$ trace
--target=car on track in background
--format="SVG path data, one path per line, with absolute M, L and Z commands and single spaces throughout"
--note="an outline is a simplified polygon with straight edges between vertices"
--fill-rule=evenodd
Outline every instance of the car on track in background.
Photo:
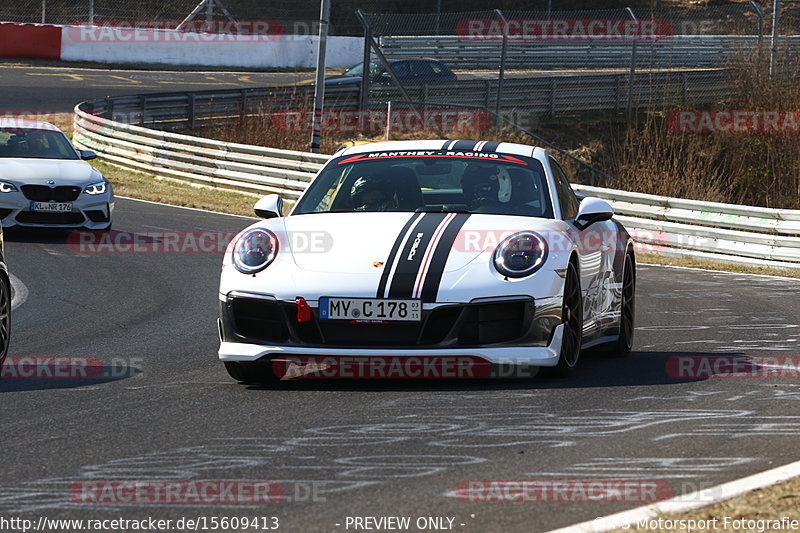
M 415 59 L 387 59 L 400 83 L 407 84 L 424 83 L 441 81 L 445 82 L 458 80 L 457 76 L 450 68 L 440 61 L 426 58 L 419 58 Z M 358 84 L 361 82 L 363 73 L 363 62 L 349 68 L 340 75 L 327 77 L 324 82 L 326 86 Z M 369 68 L 369 78 L 372 83 L 383 84 L 391 84 L 391 75 L 380 63 L 372 62 Z
M 98 171 L 85 161 L 96 158 L 92 151 L 75 149 L 66 135 L 50 123 L 9 118 L 0 119 L 0 218 L 3 227 L 17 226 L 67 228 L 85 228 L 95 230 L 105 230 L 111 228 L 114 199 L 111 183 Z
M 573 372 L 583 348 L 597 347 L 621 357 L 629 353 L 633 342 L 636 271 L 633 241 L 604 200 L 588 197 L 578 200 L 558 162 L 545 149 L 519 144 L 479 141 L 414 140 L 344 146 L 322 168 L 287 217 L 283 215 L 281 196 L 268 195 L 255 204 L 256 214 L 263 218 L 234 237 L 224 258 L 220 286 L 219 355 L 232 378 L 249 383 L 287 377 L 283 370 L 312 356 L 335 364 L 338 358 L 413 358 L 424 366 L 426 359 L 462 356 L 490 367 L 541 368 L 560 378 Z

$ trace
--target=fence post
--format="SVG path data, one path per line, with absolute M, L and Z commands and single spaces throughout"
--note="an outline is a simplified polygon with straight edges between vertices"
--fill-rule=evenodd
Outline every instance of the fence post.
M 316 78 L 314 90 L 314 105 L 312 119 L 312 131 L 310 143 L 310 151 L 314 153 L 319 153 L 321 141 L 322 122 L 324 118 L 323 113 L 325 87 L 324 80 L 326 61 L 326 50 L 328 31 L 328 27 L 330 16 L 330 0 L 321 0 L 319 33 L 317 51 L 316 74 Z
M 360 85 L 359 104 L 359 131 L 364 133 L 366 117 L 368 115 L 369 103 L 369 70 L 372 35 L 371 28 L 362 10 L 357 8 L 356 13 L 364 29 L 364 46 L 362 62 L 363 66 Z
M 626 113 L 630 116 L 632 109 L 632 102 L 635 80 L 637 53 L 637 45 L 639 30 L 639 22 L 631 8 L 627 7 L 626 9 L 635 24 L 636 30 L 632 41 L 631 54 L 631 60 L 627 100 Z
M 95 11 L 95 9 L 94 0 L 89 0 L 89 8 L 88 21 L 90 25 L 94 25 Z
M 770 56 L 769 75 L 770 79 L 772 79 L 775 73 L 775 63 L 777 51 L 779 35 L 780 4 L 780 0 L 774 0 L 773 9 L 771 44 Z
M 495 9 L 495 12 L 500 19 L 502 24 L 503 30 L 500 61 L 498 77 L 497 96 L 495 112 L 499 115 L 500 111 L 503 92 L 503 85 L 507 53 L 508 33 L 508 24 L 504 15 L 500 9 Z
M 754 9 L 757 15 L 758 19 L 758 46 L 757 59 L 759 66 L 762 60 L 763 50 L 763 40 L 764 20 L 764 16 L 763 12 L 758 4 L 755 0 L 751 0 L 750 3 Z

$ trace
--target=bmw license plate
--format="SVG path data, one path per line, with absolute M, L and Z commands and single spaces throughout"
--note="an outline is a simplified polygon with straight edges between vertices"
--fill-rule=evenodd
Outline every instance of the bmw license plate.
M 72 212 L 73 208 L 73 204 L 68 202 L 56 203 L 58 202 L 31 202 L 31 211 L 48 212 Z
M 352 320 L 370 322 L 401 321 L 413 322 L 421 320 L 421 311 L 422 307 L 421 300 L 346 298 L 322 297 L 319 301 L 319 315 L 321 319 L 346 320 Z

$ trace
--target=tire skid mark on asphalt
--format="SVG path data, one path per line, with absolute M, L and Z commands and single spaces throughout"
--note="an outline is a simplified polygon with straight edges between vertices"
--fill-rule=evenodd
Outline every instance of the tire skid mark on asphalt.
M 13 311 L 24 303 L 28 299 L 29 292 L 24 283 L 11 273 L 10 280 L 12 290 L 11 309 Z

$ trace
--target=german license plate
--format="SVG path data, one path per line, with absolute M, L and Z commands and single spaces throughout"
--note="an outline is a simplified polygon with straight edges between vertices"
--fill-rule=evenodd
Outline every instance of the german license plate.
M 321 319 L 367 321 L 365 322 L 403 321 L 412 322 L 421 320 L 421 312 L 422 306 L 420 300 L 383 299 L 322 297 L 319 301 L 319 315 Z
M 73 208 L 73 204 L 68 202 L 56 203 L 58 202 L 31 202 L 31 211 L 48 212 L 72 212 Z

